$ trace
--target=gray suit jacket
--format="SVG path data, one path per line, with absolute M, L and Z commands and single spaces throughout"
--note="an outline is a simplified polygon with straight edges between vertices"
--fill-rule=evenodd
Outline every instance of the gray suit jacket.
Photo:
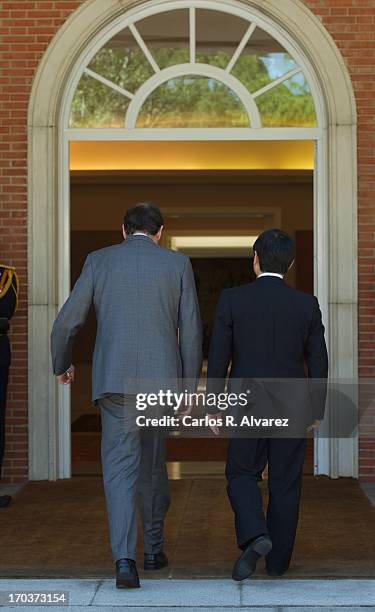
M 81 273 L 68 299 L 60 311 L 54 324 L 51 337 L 51 348 L 54 374 L 63 374 L 72 363 L 72 350 L 75 335 L 85 322 L 90 306 L 94 303 L 97 320 L 97 331 L 93 361 L 93 401 L 108 393 L 132 393 L 172 387 L 176 390 L 176 383 L 180 378 L 179 388 L 188 387 L 190 391 L 199 377 L 202 360 L 202 350 L 201 323 L 193 273 L 189 258 L 183 254 L 157 246 L 148 236 L 134 235 L 122 243 L 91 253 L 87 258 Z

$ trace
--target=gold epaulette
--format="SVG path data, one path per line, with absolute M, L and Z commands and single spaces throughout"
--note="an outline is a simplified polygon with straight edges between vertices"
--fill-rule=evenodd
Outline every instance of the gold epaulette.
M 19 278 L 15 267 L 0 263 L 0 268 L 3 268 L 4 270 L 0 277 L 0 299 L 4 298 L 11 287 L 15 293 L 16 301 L 16 310 L 18 306 L 19 279 Z

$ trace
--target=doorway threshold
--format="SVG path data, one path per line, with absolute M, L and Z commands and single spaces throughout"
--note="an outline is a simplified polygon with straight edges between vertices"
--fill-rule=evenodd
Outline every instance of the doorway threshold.
M 175 461 L 171 462 L 167 462 L 168 476 L 170 480 L 192 479 L 197 478 L 201 479 L 207 478 L 211 479 L 216 478 L 220 479 L 224 478 L 225 462 L 215 461 Z

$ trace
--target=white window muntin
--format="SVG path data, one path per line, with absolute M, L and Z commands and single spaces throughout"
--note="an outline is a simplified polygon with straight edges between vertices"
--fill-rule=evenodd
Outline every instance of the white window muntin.
M 314 128 L 294 127 L 266 128 L 258 126 L 257 133 L 271 130 L 281 138 L 287 138 L 290 131 L 301 130 L 301 138 L 316 138 L 321 132 L 325 125 L 325 114 L 320 101 L 322 97 L 319 93 L 319 86 L 306 58 L 302 57 L 291 41 L 254 11 L 250 19 L 248 12 L 234 4 L 229 0 L 222 0 L 220 4 L 211 0 L 189 1 L 173 1 L 160 3 L 156 1 L 151 1 L 146 8 L 129 10 L 125 18 L 121 16 L 102 31 L 93 44 L 82 54 L 80 63 L 74 77 L 68 87 L 64 105 L 65 112 L 61 120 L 70 138 L 77 139 L 80 132 L 80 139 L 88 139 L 93 140 L 95 135 L 101 140 L 99 133 L 104 132 L 109 134 L 119 130 L 119 128 L 69 128 L 69 118 L 73 97 L 77 86 L 88 65 L 99 50 L 112 38 L 121 31 L 143 19 L 152 15 L 175 10 L 190 10 L 190 26 L 196 9 L 203 9 L 224 12 L 240 17 L 249 23 L 248 35 L 254 27 L 259 27 L 277 40 L 296 62 L 298 67 L 293 73 L 302 72 L 305 76 L 310 88 L 314 103 L 318 127 Z M 133 119 L 126 122 L 127 127 L 125 131 L 129 137 L 129 129 L 134 133 L 134 116 L 138 114 L 140 107 L 135 113 L 135 102 L 132 106 L 132 115 Z M 231 132 L 233 138 L 238 138 L 238 134 L 248 128 L 226 128 Z M 199 132 L 206 132 L 209 139 L 215 135 L 208 136 L 208 132 L 222 132 L 224 128 L 219 130 L 214 128 L 201 128 Z M 259 95 L 259 91 L 251 94 L 238 80 L 233 77 L 236 82 L 242 86 L 253 99 Z M 206 66 L 208 71 L 215 66 L 189 63 L 193 70 L 199 66 Z M 175 76 L 183 76 L 178 71 L 179 66 L 187 65 L 173 65 Z M 280 82 L 287 80 L 282 77 L 269 84 L 266 88 L 271 89 L 276 81 Z M 190 37 L 190 59 L 194 61 L 195 57 L 192 46 Z M 143 133 L 161 129 L 155 128 L 141 129 Z M 152 78 L 156 84 L 155 77 L 164 71 L 156 71 Z M 239 41 L 239 45 L 235 54 L 238 53 L 240 45 L 244 43 L 245 36 L 243 41 Z M 146 88 L 148 80 L 138 90 Z M 195 46 L 195 27 L 192 32 Z M 248 118 L 251 122 L 255 113 Z M 133 97 L 132 102 L 139 92 L 135 93 Z M 175 129 L 175 131 L 184 132 L 185 130 Z M 204 76 L 202 72 L 193 72 Z M 169 133 L 174 130 L 162 130 Z

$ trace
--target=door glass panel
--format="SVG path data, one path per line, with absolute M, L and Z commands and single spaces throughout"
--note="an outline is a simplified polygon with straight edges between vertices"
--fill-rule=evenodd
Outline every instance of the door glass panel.
M 141 128 L 150 127 L 165 128 L 179 128 L 194 127 L 198 128 L 215 127 L 249 127 L 247 114 L 240 100 L 231 90 L 221 83 L 215 80 L 198 76 L 184 76 L 169 81 L 154 91 L 145 102 L 139 114 L 136 127 Z
M 225 69 L 242 39 L 250 24 L 246 21 L 238 17 L 226 13 L 209 10 L 196 10 L 196 62 L 201 63 L 210 64 Z
M 176 64 L 185 63 L 189 62 L 189 13 L 187 9 L 164 12 L 160 14 L 156 14 L 141 20 L 136 23 L 136 27 L 160 68 L 163 69 Z
M 253 93 L 298 66 L 293 59 L 276 40 L 263 30 L 256 28 L 232 70 L 231 74 L 240 80 L 246 87 L 249 91 Z
M 310 88 L 302 72 L 301 72 L 255 99 L 261 115 L 263 127 L 316 127 L 317 122 L 314 103 Z
M 70 127 L 75 128 L 124 128 L 125 116 L 130 100 L 113 90 L 87 75 L 84 74 L 80 80 L 73 99 L 70 120 Z
M 104 45 L 104 46 L 94 57 L 91 61 L 88 67 L 95 72 L 127 90 L 133 93 L 150 77 L 155 74 L 149 62 L 135 40 L 128 28 L 119 33 Z

